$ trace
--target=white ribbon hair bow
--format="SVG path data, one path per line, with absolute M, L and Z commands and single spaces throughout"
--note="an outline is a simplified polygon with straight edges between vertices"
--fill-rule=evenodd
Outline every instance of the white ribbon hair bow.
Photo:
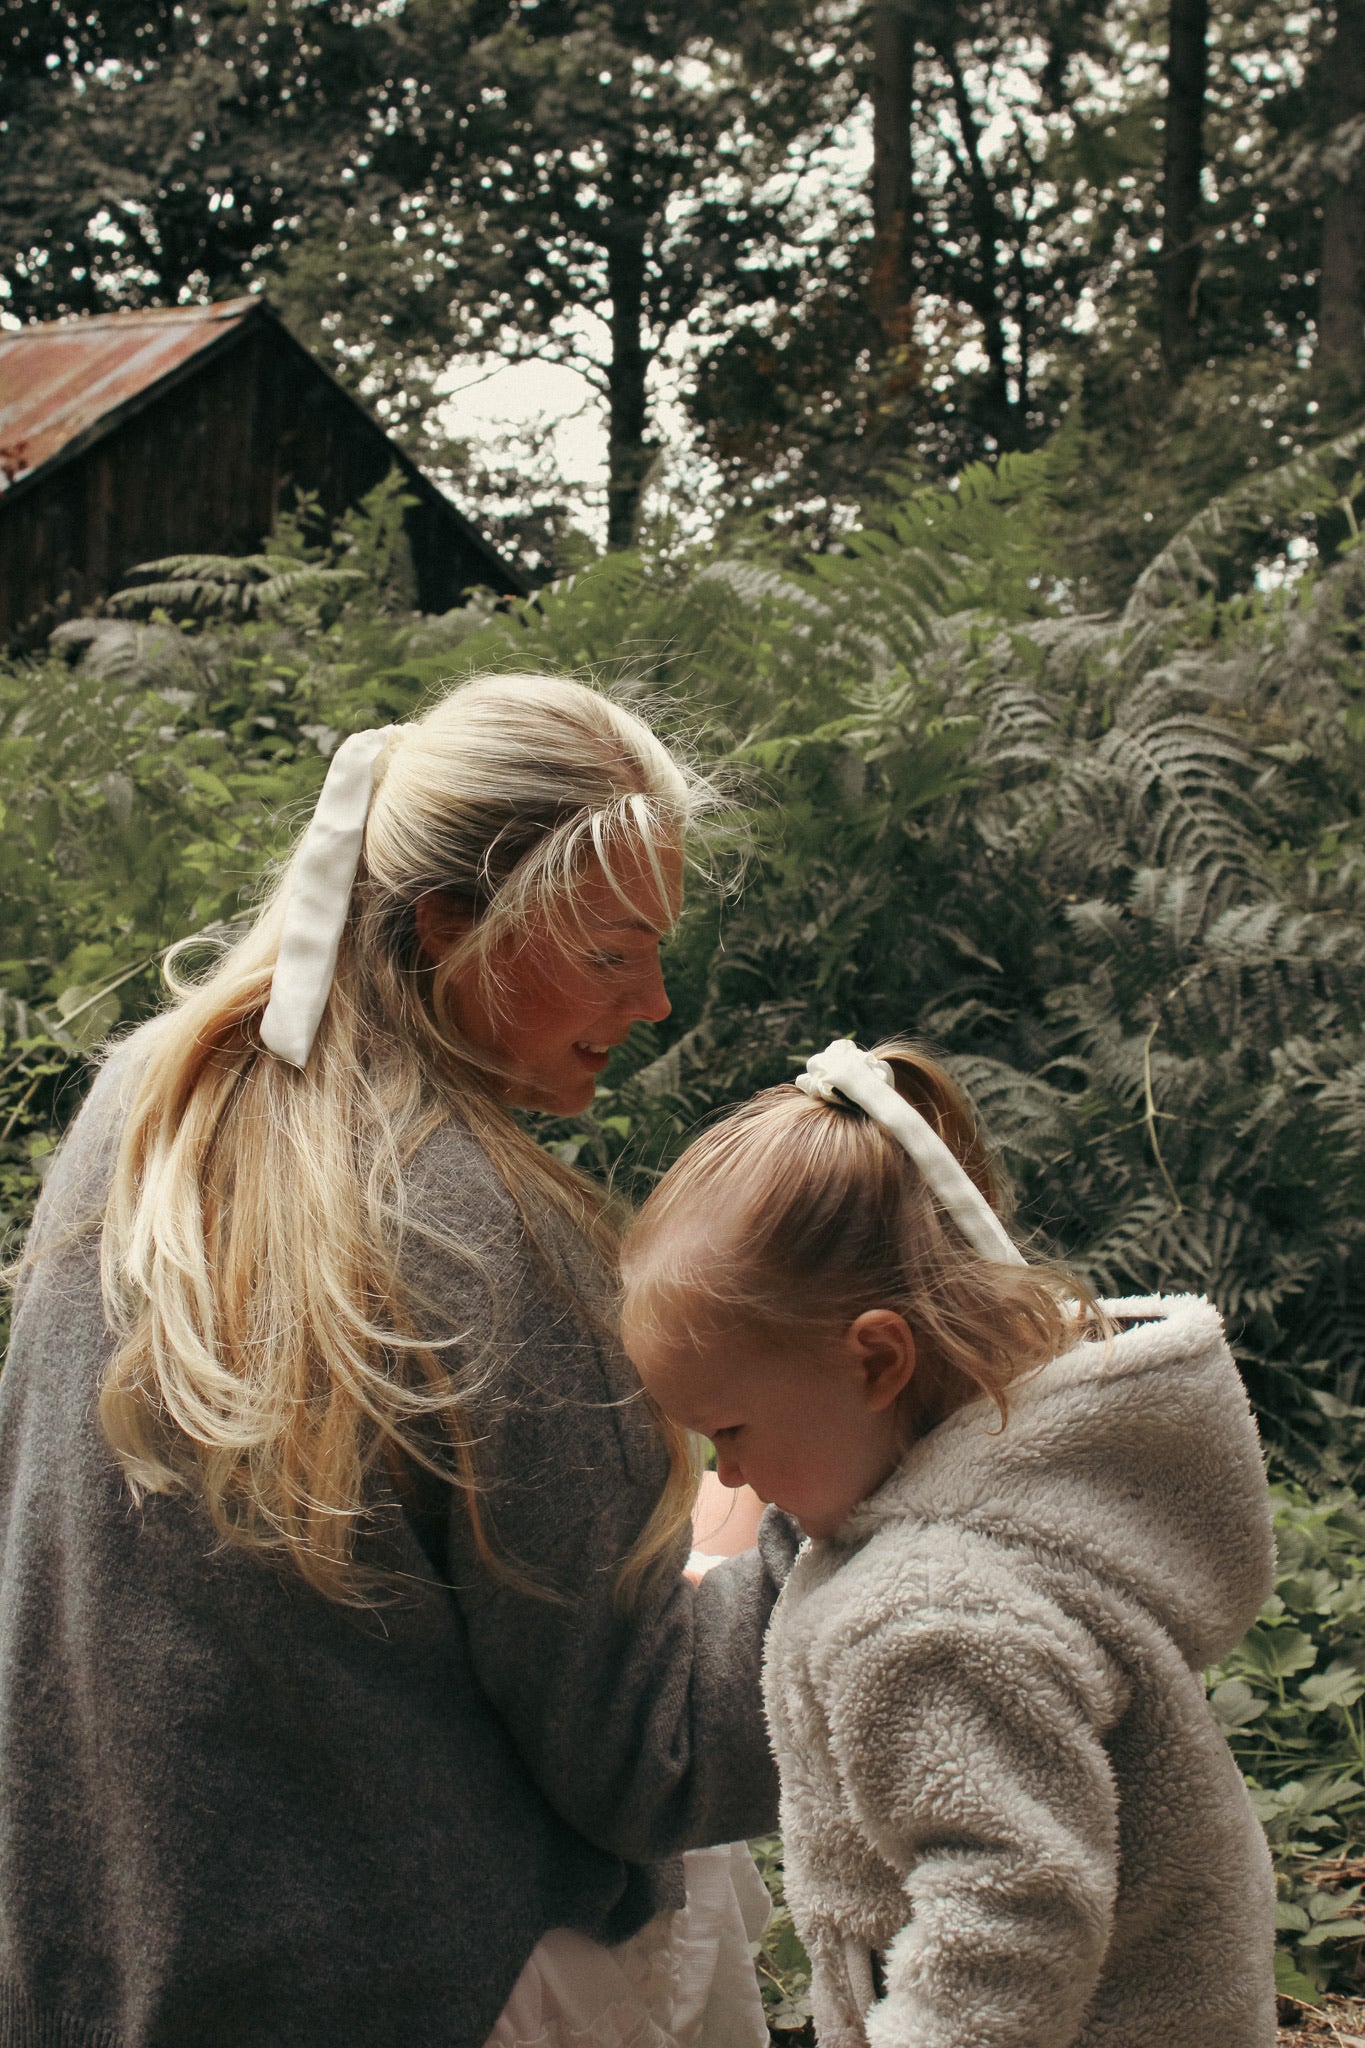
M 378 760 L 404 727 L 392 725 L 351 735 L 338 746 L 331 759 L 313 816 L 295 855 L 270 999 L 260 1026 L 261 1043 L 277 1058 L 300 1069 L 306 1065 L 332 985 L 339 946 L 359 860 Z
M 814 1099 L 833 1101 L 838 1094 L 861 1108 L 900 1142 L 920 1171 L 931 1191 L 975 1250 L 985 1257 L 1013 1265 L 1027 1263 L 987 1201 L 949 1148 L 920 1113 L 896 1092 L 891 1066 L 847 1039 L 839 1039 L 808 1059 L 805 1072 L 795 1077 L 795 1086 Z

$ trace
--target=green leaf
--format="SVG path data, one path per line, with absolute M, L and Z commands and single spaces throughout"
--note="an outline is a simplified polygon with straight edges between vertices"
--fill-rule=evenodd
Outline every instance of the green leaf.
M 1323 1995 L 1317 1986 L 1302 1972 L 1289 1954 L 1282 1950 L 1277 1950 L 1274 1959 L 1274 1979 L 1277 1994 L 1311 2007 L 1321 2007 Z
M 192 765 L 187 770 L 187 779 L 198 790 L 224 806 L 230 806 L 233 801 L 232 793 L 220 777 L 202 766 Z
M 1365 1693 L 1365 1679 L 1350 1661 L 1336 1660 L 1326 1671 L 1307 1678 L 1298 1689 L 1299 1696 L 1313 1713 L 1328 1707 L 1349 1707 Z
M 1209 1702 L 1216 1721 L 1225 1734 L 1248 1725 L 1266 1711 L 1267 1701 L 1257 1698 L 1245 1680 L 1234 1677 L 1215 1686 L 1209 1697 Z
M 58 1013 L 68 1025 L 72 1039 L 82 1050 L 92 1047 L 105 1037 L 118 1022 L 121 1014 L 121 1004 L 117 991 L 76 984 L 62 991 L 55 1000 Z
M 1311 1637 L 1303 1631 L 1290 1627 L 1267 1627 L 1258 1623 L 1251 1629 L 1236 1654 L 1263 1677 L 1273 1681 L 1310 1668 L 1317 1660 L 1317 1648 Z
M 1299 1943 L 1300 1948 L 1318 1948 L 1328 1943 L 1365 1940 L 1365 1920 L 1344 1918 L 1316 1922 L 1307 1934 L 1303 1935 Z
M 1346 1908 L 1352 1903 L 1328 1888 L 1315 1886 L 1307 1895 L 1307 1909 L 1310 1920 L 1313 1924 L 1345 1918 Z
M 55 799 L 49 796 L 44 796 L 34 803 L 29 812 L 29 837 L 36 853 L 42 858 L 50 854 L 57 839 L 61 823 L 60 809 Z

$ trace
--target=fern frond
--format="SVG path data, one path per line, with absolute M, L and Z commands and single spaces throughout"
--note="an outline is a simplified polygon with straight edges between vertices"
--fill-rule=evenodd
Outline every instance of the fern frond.
M 995 1144 L 1016 1157 L 1038 1163 L 1053 1157 L 1070 1130 L 1069 1098 L 1042 1075 L 1026 1073 L 1004 1063 L 978 1054 L 949 1055 L 944 1063 L 968 1093 L 978 1111 L 987 1136 Z
M 327 567 L 300 561 L 297 557 L 265 554 L 238 557 L 187 553 L 135 566 L 128 575 L 146 580 L 120 588 L 105 601 L 114 613 L 134 613 L 155 608 L 194 614 L 224 613 L 245 616 L 283 604 L 290 599 L 352 588 L 364 578 L 359 569 Z
M 1208 928 L 1204 942 L 1207 953 L 1247 966 L 1281 963 L 1332 963 L 1344 969 L 1365 969 L 1365 927 L 1347 918 L 1298 909 L 1290 903 L 1273 899 L 1228 907 Z
M 1263 856 L 1247 821 L 1247 805 L 1236 774 L 1249 766 L 1246 747 L 1210 719 L 1172 717 L 1136 727 L 1115 726 L 1091 748 L 1076 751 L 1064 765 L 1057 793 L 1057 852 L 1070 861 L 1081 861 L 1090 875 L 1131 866 L 1184 869 L 1199 882 L 1206 909 L 1211 912 L 1261 872 Z
M 831 608 L 815 591 L 791 576 L 753 560 L 722 557 L 703 566 L 693 580 L 693 586 L 719 585 L 737 597 L 750 610 L 765 606 L 786 607 L 815 621 L 828 621 L 831 617 Z
M 1134 629 L 1175 608 L 1189 608 L 1206 599 L 1219 585 L 1219 559 L 1239 536 L 1291 515 L 1309 515 L 1326 509 L 1337 497 L 1330 471 L 1354 460 L 1365 443 L 1365 425 L 1360 425 L 1324 444 L 1309 449 L 1265 475 L 1254 475 L 1201 510 L 1149 564 L 1136 581 L 1124 614 L 1124 625 Z

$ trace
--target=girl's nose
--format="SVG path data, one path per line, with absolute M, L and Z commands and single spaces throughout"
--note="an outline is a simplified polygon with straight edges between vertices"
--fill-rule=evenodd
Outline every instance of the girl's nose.
M 716 1475 L 722 1485 L 731 1489 L 736 1489 L 744 1485 L 744 1477 L 738 1462 L 728 1450 L 718 1447 L 716 1451 Z

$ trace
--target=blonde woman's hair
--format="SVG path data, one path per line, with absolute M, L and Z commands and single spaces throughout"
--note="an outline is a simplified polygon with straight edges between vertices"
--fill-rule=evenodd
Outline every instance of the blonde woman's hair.
M 852 1102 L 814 1100 L 791 1086 L 778 1086 L 732 1111 L 701 1136 L 653 1189 L 623 1242 L 622 1267 L 627 1319 L 635 1327 L 660 1327 L 681 1315 L 722 1326 L 749 1323 L 772 1329 L 843 1329 L 866 1309 L 889 1308 L 903 1316 L 916 1340 L 916 1366 L 898 1407 L 907 1444 L 973 1398 L 985 1395 L 1006 1418 L 1010 1386 L 1077 1340 L 1078 1301 L 1091 1299 L 1083 1283 L 1054 1264 L 1013 1265 L 989 1259 L 972 1247 L 943 1212 L 913 1161 L 895 1138 Z M 931 1124 L 997 1214 L 1006 1208 L 1007 1188 L 984 1145 L 967 1098 L 940 1063 L 907 1040 L 888 1040 L 874 1050 L 892 1069 L 896 1090 Z
M 482 677 L 453 690 L 396 738 L 376 786 L 331 992 L 306 1069 L 287 1067 L 261 1048 L 257 1032 L 270 990 L 289 878 L 287 866 L 253 924 L 203 982 L 175 986 L 179 1003 L 149 1029 L 104 1217 L 101 1283 L 116 1346 L 100 1392 L 99 1417 L 135 1496 L 186 1488 L 199 1493 L 223 1536 L 281 1555 L 324 1595 L 341 1601 L 370 1597 L 376 1582 L 356 1555 L 382 1481 L 401 1489 L 415 1462 L 462 1487 L 477 1545 L 490 1566 L 516 1578 L 516 1561 L 497 1557 L 480 1513 L 473 1402 L 491 1394 L 496 1352 L 485 1329 L 427 1342 L 400 1279 L 400 1253 L 416 1235 L 487 1290 L 491 1276 L 479 1246 L 410 1211 L 404 1170 L 422 1141 L 450 1117 L 466 1125 L 505 1184 L 551 1285 L 592 1314 L 562 1251 L 565 1234 L 589 1240 L 613 1277 L 618 1234 L 602 1193 L 536 1145 L 501 1105 L 497 1086 L 509 1070 L 462 1038 L 451 1013 L 452 978 L 467 965 L 498 1001 L 493 949 L 580 933 L 585 877 L 604 874 L 625 903 L 643 865 L 667 903 L 667 864 L 700 817 L 724 806 L 712 784 L 680 764 L 641 718 L 592 688 L 549 676 Z M 686 1518 L 692 1485 L 690 1446 L 659 1418 L 670 1461 L 663 1497 L 625 1564 L 620 1584 L 630 1595 Z M 437 890 L 469 917 L 468 936 L 434 969 L 419 941 L 415 904 Z

